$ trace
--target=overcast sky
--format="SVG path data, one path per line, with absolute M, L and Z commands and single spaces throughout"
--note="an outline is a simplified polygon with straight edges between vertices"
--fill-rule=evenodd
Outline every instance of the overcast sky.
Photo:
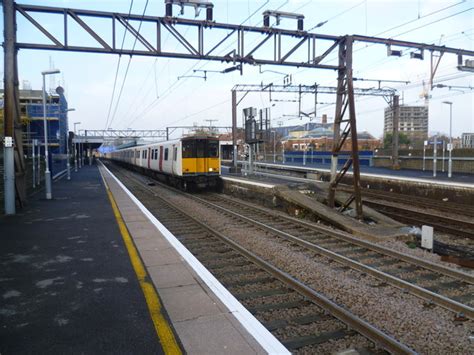
M 336 86 L 336 73 L 331 70 L 309 69 L 269 66 L 260 68 L 246 65 L 242 76 L 237 72 L 226 74 L 208 73 L 207 82 L 200 78 L 185 77 L 178 80 L 179 76 L 188 75 L 203 76 L 202 72 L 192 73 L 195 69 L 219 71 L 228 67 L 227 63 L 175 59 L 153 58 L 134 56 L 131 60 L 120 100 L 117 106 L 117 100 L 130 57 L 123 56 L 120 60 L 115 93 L 110 106 L 119 57 L 114 55 L 44 51 L 21 50 L 18 56 L 20 83 L 27 80 L 34 90 L 41 87 L 41 72 L 53 66 L 61 70 L 53 82 L 47 82 L 47 87 L 60 84 L 65 87 L 69 105 L 77 110 L 70 113 L 70 130 L 73 122 L 80 121 L 82 129 L 104 129 L 109 116 L 109 126 L 115 129 L 162 129 L 168 126 L 200 124 L 208 125 L 211 119 L 213 125 L 231 126 L 231 88 L 236 84 L 283 83 L 283 74 L 292 74 L 293 84 L 321 85 Z M 304 27 L 308 29 L 326 21 L 324 25 L 310 32 L 336 35 L 357 34 L 400 39 L 474 50 L 474 1 L 397 0 L 339 1 L 278 1 L 218 0 L 214 3 L 214 19 L 219 22 L 260 26 L 262 22 L 262 11 L 269 9 L 305 14 Z M 409 84 L 382 82 L 382 86 L 397 88 L 405 104 L 423 105 L 426 101 L 419 96 L 424 92 L 422 81 L 429 82 L 430 56 L 427 52 L 423 61 L 409 58 L 409 51 L 405 50 L 401 58 L 386 56 L 386 46 L 356 44 L 354 54 L 354 77 L 367 79 L 409 81 Z M 449 107 L 441 102 L 448 100 L 453 102 L 453 134 L 457 136 L 464 132 L 474 132 L 474 91 L 455 87 L 474 87 L 474 73 L 457 71 L 457 56 L 446 54 L 442 59 L 434 81 L 454 88 L 437 88 L 429 93 L 429 132 L 449 132 Z M 293 125 L 307 122 L 294 116 L 298 113 L 298 104 L 294 102 L 270 102 L 268 94 L 255 93 L 247 96 L 238 107 L 239 123 L 242 108 L 252 106 L 260 108 L 272 106 L 272 125 Z M 366 130 L 376 136 L 382 135 L 385 100 L 379 97 L 360 97 L 356 102 L 358 131 Z M 128 13 L 131 1 L 67 0 L 17 1 L 30 4 Z M 21 16 L 18 19 L 18 42 L 37 41 L 50 42 Z M 79 45 L 94 45 L 94 40 L 71 21 L 69 25 L 69 42 Z M 34 15 L 47 29 L 61 37 L 62 16 Z M 335 96 L 319 95 L 316 122 L 324 112 L 333 119 Z M 110 23 L 94 19 L 85 21 L 106 39 L 110 40 Z M 163 16 L 165 12 L 163 0 L 148 0 L 146 15 Z M 163 33 L 164 49 L 174 51 L 183 49 L 173 37 Z M 306 113 L 314 110 L 314 96 L 303 97 L 302 108 Z M 142 15 L 147 0 L 134 0 L 132 13 Z M 210 48 L 223 35 L 216 30 L 206 39 L 205 47 Z M 284 19 L 278 27 L 296 30 L 295 20 Z M 143 24 L 141 33 L 154 39 L 153 28 Z M 182 31 L 193 44 L 197 36 L 194 29 Z M 272 97 L 279 100 L 297 100 L 297 96 L 286 94 Z M 356 87 L 369 87 L 379 85 L 373 82 L 355 82 Z M 336 64 L 336 51 L 325 60 L 324 64 Z M 248 49 L 261 35 L 245 38 Z M 184 18 L 194 18 L 193 8 L 185 8 Z M 274 51 L 270 40 L 269 45 L 262 47 L 262 53 Z M 133 47 L 133 40 L 128 36 L 125 40 L 125 48 Z M 120 28 L 116 41 L 121 42 L 124 33 Z M 291 42 L 284 42 L 283 47 L 287 49 Z M 295 59 L 303 53 L 295 52 Z M 174 13 L 180 12 L 176 6 Z M 322 43 L 320 51 L 325 51 Z

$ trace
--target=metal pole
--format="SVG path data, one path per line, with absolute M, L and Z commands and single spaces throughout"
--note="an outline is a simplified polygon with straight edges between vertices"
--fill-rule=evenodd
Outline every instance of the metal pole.
M 75 168 L 75 172 L 78 172 L 78 161 L 77 156 L 78 154 L 77 143 L 74 143 L 74 160 Z
M 92 164 L 92 149 L 89 147 L 87 151 L 88 152 L 89 166 L 93 165 Z
M 71 180 L 70 167 L 70 162 L 69 145 L 69 134 L 67 134 L 66 137 L 66 146 L 67 164 L 67 180 Z
M 425 171 L 425 168 L 426 164 L 425 166 L 426 156 L 426 149 L 427 141 L 424 141 L 423 148 L 423 161 L 422 170 Z
M 41 169 L 41 162 L 40 151 L 40 147 L 39 140 L 37 140 L 37 173 L 36 178 L 37 176 L 37 181 L 36 185 L 38 186 L 40 185 Z
M 400 111 L 399 104 L 399 95 L 393 95 L 393 118 L 392 141 L 392 169 L 399 170 L 400 168 L 398 153 L 399 145 L 399 115 Z
M 79 168 L 82 168 L 82 156 L 81 147 L 81 143 L 78 143 L 78 154 Z
M 235 90 L 232 90 L 232 130 L 233 152 L 233 172 L 237 172 L 237 155 L 238 154 L 237 143 L 237 94 Z
M 15 204 L 15 175 L 14 152 L 13 142 L 14 132 L 14 125 L 16 120 L 15 85 L 15 58 L 16 54 L 15 43 L 16 39 L 15 16 L 15 10 L 13 0 L 5 0 L 3 3 L 4 27 L 4 120 L 4 189 L 4 209 L 6 215 L 11 215 L 16 213 Z M 7 139 L 11 146 L 6 147 Z
M 442 172 L 446 171 L 445 170 L 444 167 L 445 169 L 445 139 L 443 139 L 442 150 Z
M 51 172 L 50 174 L 49 165 L 48 140 L 47 124 L 46 111 L 46 95 L 45 78 L 45 74 L 42 74 L 43 78 L 43 112 L 44 134 L 44 138 L 45 160 L 45 177 L 46 195 L 46 199 L 52 199 Z
M 253 144 L 250 144 L 249 147 L 249 175 L 253 175 L 253 154 L 254 148 Z
M 273 163 L 276 163 L 276 131 L 272 131 L 273 135 Z
M 36 186 L 36 168 L 35 153 L 36 139 L 33 139 L 32 142 L 32 187 L 35 188 Z
M 16 213 L 15 198 L 15 173 L 14 169 L 9 168 L 4 170 L 4 194 L 5 202 L 4 206 L 6 215 L 12 215 Z M 4 163 L 5 167 L 14 167 L 14 154 L 13 137 L 4 137 Z
M 450 105 L 450 130 L 448 156 L 449 156 L 448 161 L 448 178 L 451 178 L 452 176 L 452 151 L 453 147 L 452 142 L 452 102 Z
M 437 173 L 437 136 L 435 136 L 434 139 L 433 157 L 433 177 L 436 177 Z

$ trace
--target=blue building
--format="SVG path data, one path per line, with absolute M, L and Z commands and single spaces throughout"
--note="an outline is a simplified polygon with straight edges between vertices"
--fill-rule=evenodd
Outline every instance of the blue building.
M 67 112 L 68 106 L 67 101 L 64 95 L 64 89 L 60 86 L 55 90 L 55 94 L 47 93 L 46 100 L 46 114 L 48 138 L 48 144 L 51 154 L 66 154 L 66 149 L 68 129 L 68 117 Z M 33 140 L 37 139 L 41 147 L 44 147 L 44 130 L 43 107 L 43 95 L 42 90 L 20 90 L 20 104 L 23 126 L 24 124 L 24 145 L 28 153 L 31 152 Z M 41 154 L 44 154 L 44 148 L 41 148 Z

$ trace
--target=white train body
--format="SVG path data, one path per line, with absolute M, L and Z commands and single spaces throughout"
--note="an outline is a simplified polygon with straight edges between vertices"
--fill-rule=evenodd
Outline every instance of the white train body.
M 123 149 L 112 152 L 106 154 L 106 158 L 131 166 L 139 170 L 151 173 L 157 177 L 165 178 L 167 182 L 184 187 L 190 184 L 196 185 L 198 187 L 216 186 L 219 179 L 220 173 L 219 142 L 217 138 L 211 137 L 186 137 L 179 139 Z

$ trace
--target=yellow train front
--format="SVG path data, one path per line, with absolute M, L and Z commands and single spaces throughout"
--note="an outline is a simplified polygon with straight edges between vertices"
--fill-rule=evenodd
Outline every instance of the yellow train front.
M 107 157 L 111 159 L 143 173 L 149 175 L 173 185 L 187 190 L 195 188 L 203 189 L 220 187 L 220 170 L 219 141 L 216 137 L 202 136 L 190 136 L 179 139 L 128 148 L 109 153 Z
M 212 137 L 207 137 L 193 136 L 191 137 L 185 137 L 181 139 L 181 170 L 182 176 L 185 186 L 190 183 L 197 188 L 217 187 L 219 183 L 220 169 L 219 144 L 219 139 Z

